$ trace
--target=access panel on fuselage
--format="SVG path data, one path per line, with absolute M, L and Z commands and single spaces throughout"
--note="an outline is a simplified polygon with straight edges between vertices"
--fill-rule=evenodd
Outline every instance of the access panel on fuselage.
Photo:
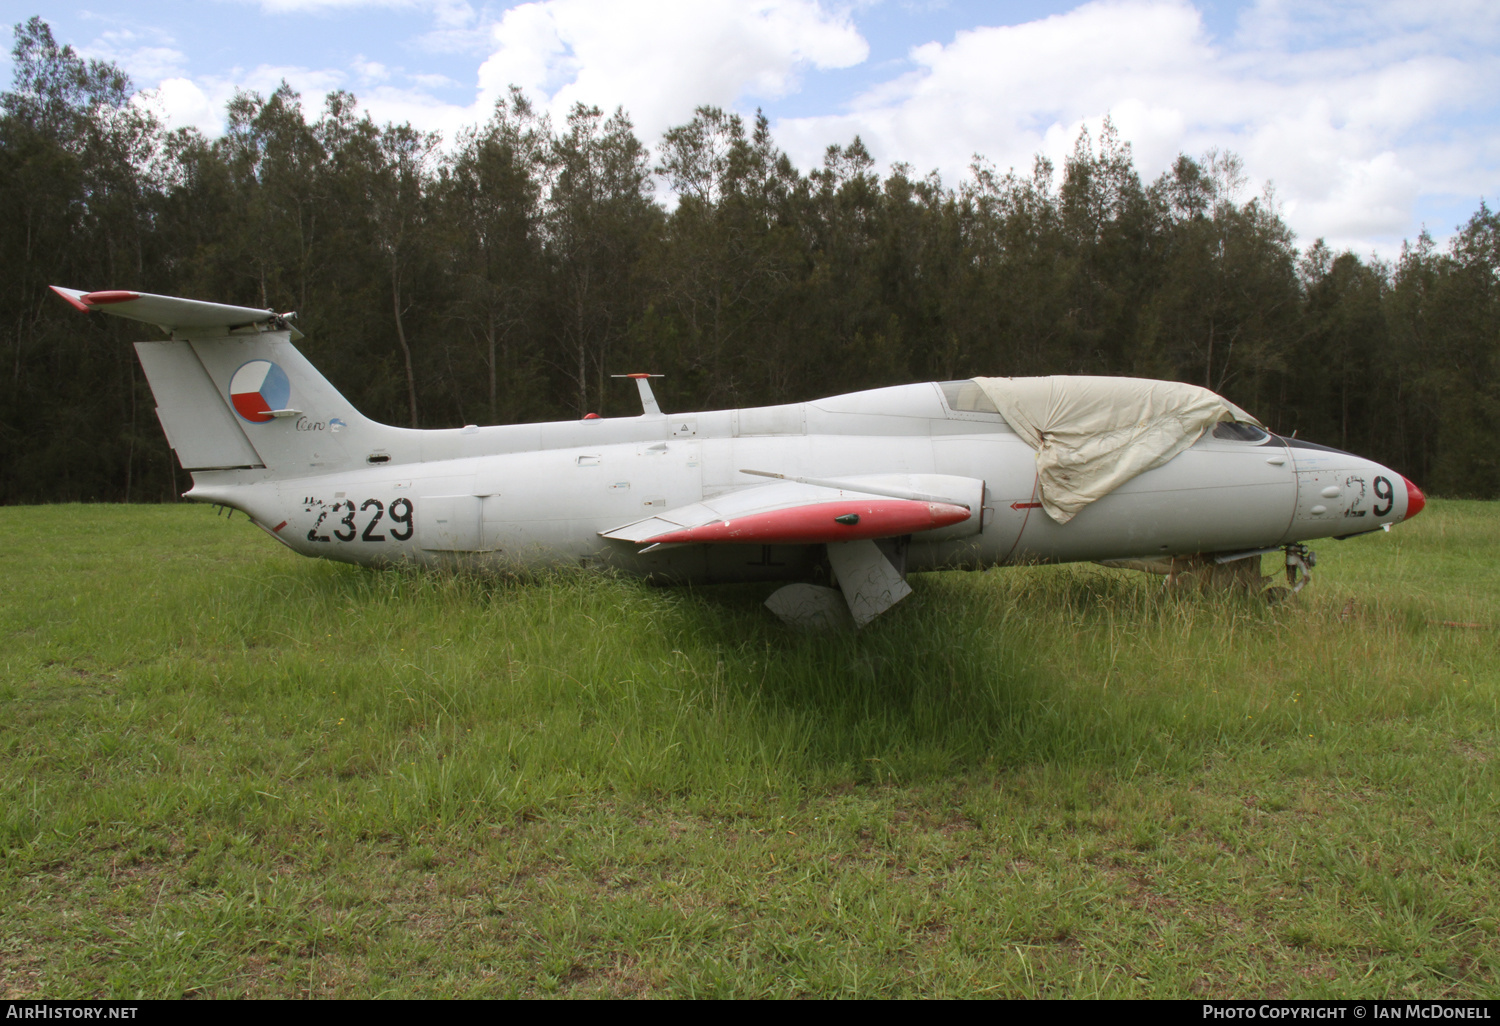
M 483 460 L 474 491 L 483 498 L 482 533 L 485 545 L 505 553 L 510 561 L 527 565 L 598 556 L 619 549 L 599 537 L 598 533 L 702 498 L 699 442 L 677 440 L 642 442 L 526 453 Z
M 983 517 L 980 535 L 958 541 L 925 545 L 920 536 L 914 536 L 909 558 L 911 569 L 917 570 L 952 565 L 988 565 L 1008 560 L 1030 515 L 1041 513 L 1035 496 L 1036 474 L 1034 451 L 1012 433 L 990 433 L 981 435 L 934 438 L 932 443 L 936 473 L 981 479 L 985 482 L 984 508 L 974 513 Z
M 1294 441 L 1289 448 L 1295 463 L 1297 486 L 1296 516 L 1287 534 L 1287 540 L 1308 540 L 1322 537 L 1351 535 L 1378 529 L 1381 525 L 1400 520 L 1406 513 L 1406 491 L 1404 479 L 1387 468 L 1358 456 L 1324 447 Z
M 482 498 L 471 494 L 423 496 L 414 506 L 417 543 L 422 550 L 430 552 L 456 552 L 463 553 L 484 551 L 485 545 L 481 528 Z
M 1275 442 L 1261 444 L 1217 439 L 1209 435 L 1161 467 L 1139 475 L 1110 494 L 1084 508 L 1068 524 L 1058 524 L 1043 510 L 1036 510 L 1023 531 L 1013 561 L 1055 562 L 1230 551 L 1275 546 L 1285 534 L 1295 509 L 1297 488 L 1285 447 Z

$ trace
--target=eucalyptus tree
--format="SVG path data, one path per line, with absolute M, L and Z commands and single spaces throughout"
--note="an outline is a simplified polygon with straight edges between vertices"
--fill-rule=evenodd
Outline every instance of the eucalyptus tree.
M 1132 369 L 1131 345 L 1137 333 L 1137 320 L 1142 300 L 1155 284 L 1154 252 L 1159 241 L 1160 219 L 1135 170 L 1130 143 L 1123 141 L 1109 118 L 1105 118 L 1096 151 L 1087 129 L 1081 130 L 1072 153 L 1065 162 L 1057 200 L 1060 231 L 1057 236 L 1066 277 L 1065 310 L 1061 311 L 1062 346 L 1057 369 L 1075 373 L 1121 373 Z
M 1169 220 L 1162 233 L 1160 282 L 1145 301 L 1139 344 L 1140 368 L 1147 373 L 1193 381 L 1259 409 L 1268 376 L 1286 372 L 1286 352 L 1294 332 L 1300 298 L 1291 233 L 1267 196 L 1239 204 L 1235 198 L 1245 182 L 1241 161 L 1234 155 L 1211 152 L 1200 162 L 1183 155 L 1152 187 Z
M 875 379 L 888 376 L 898 358 L 899 330 L 893 331 L 878 292 L 876 266 L 879 258 L 880 216 L 884 200 L 873 158 L 858 135 L 847 146 L 831 145 L 825 150 L 822 166 L 809 173 L 806 186 L 795 198 L 799 239 L 805 250 L 807 263 L 802 286 L 792 298 L 793 311 L 807 332 L 795 352 L 787 354 L 790 370 L 808 382 L 833 373 L 844 388 L 889 383 Z
M 963 257 L 945 309 L 945 319 L 957 336 L 952 341 L 961 367 L 986 369 L 973 372 L 1012 375 L 1055 373 L 1066 369 L 1058 355 L 1063 352 L 1072 268 L 1063 258 L 1062 220 L 1056 197 L 1056 170 L 1051 161 L 1038 155 L 1028 175 L 1022 176 L 1011 170 L 1002 175 L 980 156 L 971 164 L 971 178 L 960 186 L 958 221 Z
M 464 131 L 454 154 L 441 170 L 439 200 L 456 293 L 449 312 L 452 323 L 475 344 L 485 370 L 486 388 L 484 400 L 490 423 L 500 423 L 538 412 L 537 323 L 545 281 L 542 254 L 542 201 L 551 176 L 551 131 L 549 119 L 538 115 L 521 92 L 514 90 L 499 102 L 486 126 Z
M 779 317 L 787 302 L 797 260 L 791 229 L 786 220 L 785 199 L 795 186 L 796 172 L 772 142 L 766 117 L 758 113 L 750 133 L 739 116 L 705 105 L 687 123 L 664 134 L 656 173 L 666 181 L 678 201 L 650 258 L 653 292 L 661 316 L 649 318 L 651 333 L 671 339 L 667 357 L 680 377 L 667 387 L 707 404 L 735 404 L 764 390 L 767 364 L 785 350 Z
M 228 212 L 218 243 L 202 254 L 219 286 L 230 289 L 226 301 L 244 302 L 259 307 L 302 310 L 308 307 L 309 292 L 323 273 L 329 253 L 323 244 L 328 222 L 328 152 L 322 141 L 306 120 L 299 95 L 284 81 L 267 99 L 246 90 L 238 93 L 227 104 L 227 131 L 216 147 L 229 176 Z M 201 217 L 205 212 L 198 208 L 187 215 Z
M 647 150 L 634 135 L 630 121 L 621 109 L 606 119 L 599 108 L 577 105 L 568 116 L 566 132 L 553 140 L 551 161 L 556 174 L 544 203 L 544 245 L 553 277 L 552 298 L 559 353 L 557 364 L 576 390 L 578 413 L 588 411 L 591 375 L 595 383 L 594 394 L 603 406 L 612 347 L 627 337 L 629 324 L 643 306 L 636 288 L 636 265 L 643 240 L 659 229 L 663 211 L 649 198 L 652 187 Z
M 666 401 L 749 406 L 916 378 L 981 374 L 1128 373 L 1201 382 L 1276 422 L 1380 458 L 1440 494 L 1500 496 L 1500 219 L 1483 203 L 1442 253 L 1424 231 L 1392 268 L 1313 244 L 1299 260 L 1271 195 L 1243 201 L 1244 172 L 1232 154 L 1185 157 L 1144 188 L 1127 145 L 1107 122 L 1097 143 L 1085 132 L 1059 169 L 1040 156 L 1027 173 L 999 173 L 979 157 L 956 190 L 899 162 L 882 179 L 861 140 L 829 147 L 820 167 L 803 176 L 772 143 L 768 123 L 705 106 L 665 135 L 655 167 L 624 113 L 575 106 L 560 134 L 515 90 L 443 156 L 436 136 L 362 117 L 352 94 L 331 93 L 313 122 L 290 87 L 231 99 L 223 138 L 161 129 L 116 66 L 79 57 L 36 18 L 16 27 L 13 85 L 0 106 L 0 502 L 173 495 L 174 462 L 149 414 L 150 401 L 119 324 L 74 317 L 45 290 L 50 283 L 132 288 L 298 311 L 310 353 L 357 405 L 379 419 L 420 423 L 515 420 L 624 405 L 628 393 L 606 384 L 610 371 L 667 370 Z M 654 177 L 671 187 L 670 212 L 651 197 Z
M 373 163 L 365 183 L 374 244 L 381 257 L 389 291 L 391 322 L 402 358 L 406 382 L 410 427 L 418 428 L 420 421 L 412 338 L 407 331 L 407 316 L 418 299 L 415 286 L 423 271 L 422 262 L 430 257 L 433 222 L 430 209 L 429 187 L 439 138 L 436 133 L 421 133 L 404 124 L 388 125 L 377 133 Z
M 66 325 L 46 286 L 61 281 L 110 281 L 124 287 L 144 287 L 158 280 L 153 220 L 161 170 L 161 129 L 150 113 L 129 103 L 133 91 L 128 77 L 112 63 L 82 59 L 71 47 L 58 45 L 46 23 L 34 18 L 15 28 L 13 89 L 0 95 L 0 257 L 0 326 L 9 343 L 0 395 L 0 502 L 33 498 L 82 498 L 137 494 L 137 454 L 143 444 L 155 450 L 147 471 L 159 475 L 149 488 L 153 493 L 165 475 L 164 446 L 148 431 L 152 426 L 131 352 L 119 343 L 117 328 Z
M 896 163 L 882 183 L 869 269 L 872 294 L 878 298 L 882 326 L 875 332 L 880 342 L 875 348 L 881 367 L 866 374 L 867 383 L 877 384 L 926 377 L 952 378 L 968 367 L 966 339 L 961 340 L 962 326 L 946 321 L 951 298 L 950 283 L 963 274 L 965 260 L 956 199 L 935 170 L 919 179 L 910 164 Z
M 1394 291 L 1399 300 L 1399 330 L 1420 367 L 1419 383 L 1423 412 L 1430 421 L 1431 436 L 1426 443 L 1430 478 L 1437 493 L 1488 498 L 1500 497 L 1500 460 L 1496 454 L 1496 440 L 1500 435 L 1500 217 L 1481 201 L 1478 211 L 1455 233 L 1447 254 L 1436 254 L 1430 245 L 1409 250 L 1398 269 Z
M 1292 413 L 1297 419 L 1287 430 L 1297 428 L 1308 437 L 1320 439 L 1346 450 L 1365 451 L 1393 415 L 1377 364 L 1388 347 L 1384 302 L 1387 282 L 1379 269 L 1365 265 L 1351 251 L 1334 255 L 1320 238 L 1303 256 L 1298 267 L 1304 293 L 1299 336 L 1293 356 L 1296 375 L 1286 392 L 1290 401 L 1283 405 L 1283 418 Z

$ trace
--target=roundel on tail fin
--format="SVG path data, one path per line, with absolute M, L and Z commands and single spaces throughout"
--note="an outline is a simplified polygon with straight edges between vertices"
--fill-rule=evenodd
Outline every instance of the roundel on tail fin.
M 290 396 L 290 384 L 286 373 L 274 362 L 261 359 L 247 362 L 237 369 L 230 379 L 229 392 L 230 403 L 241 418 L 252 423 L 264 423 L 273 420 L 272 411 L 286 409 Z

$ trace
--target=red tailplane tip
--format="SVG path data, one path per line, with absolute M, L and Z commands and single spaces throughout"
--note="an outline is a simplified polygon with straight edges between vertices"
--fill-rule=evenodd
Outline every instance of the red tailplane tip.
M 65 301 L 77 309 L 83 312 L 90 312 L 91 308 L 85 303 L 73 295 L 68 291 L 56 286 L 50 286 L 51 290 L 61 297 Z

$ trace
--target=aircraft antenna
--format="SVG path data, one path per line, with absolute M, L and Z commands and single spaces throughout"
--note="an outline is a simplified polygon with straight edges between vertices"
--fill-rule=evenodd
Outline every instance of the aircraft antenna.
M 632 373 L 611 375 L 612 378 L 630 378 L 636 381 L 643 406 L 643 415 L 662 415 L 662 412 L 649 384 L 649 379 L 665 377 L 661 374 Z

